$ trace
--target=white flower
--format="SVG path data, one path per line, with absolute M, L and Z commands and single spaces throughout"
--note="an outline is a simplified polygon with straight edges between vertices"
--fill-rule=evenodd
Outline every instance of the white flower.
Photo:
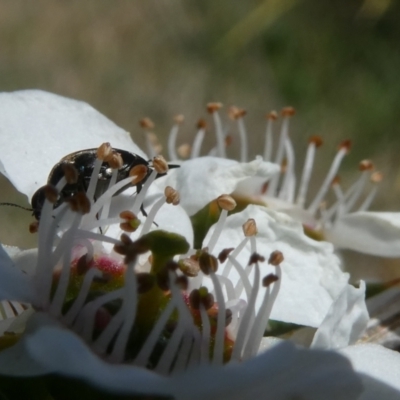
M 253 202 L 262 202 L 270 208 L 283 212 L 303 223 L 306 230 L 312 237 L 332 242 L 337 248 L 350 249 L 364 253 L 387 257 L 400 257 L 400 213 L 390 212 L 372 212 L 368 211 L 378 190 L 382 175 L 374 170 L 373 164 L 366 159 L 360 163 L 360 178 L 344 192 L 337 177 L 341 161 L 350 149 L 351 143 L 347 140 L 342 142 L 329 170 L 318 191 L 312 195 L 308 190 L 312 175 L 316 150 L 322 145 L 322 138 L 314 136 L 310 138 L 301 176 L 296 174 L 299 167 L 296 163 L 293 146 L 289 136 L 289 120 L 294 113 L 293 109 L 289 107 L 282 110 L 282 127 L 276 146 L 276 153 L 273 158 L 274 142 L 273 125 L 278 116 L 276 112 L 269 113 L 265 136 L 265 148 L 257 151 L 263 158 L 266 165 L 271 161 L 281 166 L 281 172 L 270 179 L 256 177 L 238 182 L 234 192 L 234 196 L 251 198 Z M 208 179 L 208 165 L 218 164 L 222 171 L 225 164 L 227 129 L 223 126 L 218 110 L 223 106 L 218 103 L 209 103 L 208 109 L 214 120 L 217 145 L 210 153 L 219 157 L 220 161 L 208 158 L 192 159 L 199 156 L 205 129 L 205 123 L 200 123 L 190 156 L 191 160 L 183 162 L 181 169 L 167 178 L 171 180 L 177 179 L 182 187 L 190 186 L 192 177 L 198 177 L 204 171 L 204 180 Z M 245 111 L 232 106 L 229 112 L 232 119 L 236 120 L 240 139 L 240 160 L 244 165 L 248 159 L 247 133 L 244 122 Z M 180 121 L 171 130 L 169 143 L 170 157 L 175 159 L 177 155 L 174 150 Z M 199 195 L 196 204 L 196 211 L 205 206 L 208 202 Z M 336 199 L 332 204 L 327 204 L 325 200 L 331 188 Z M 188 208 L 184 205 L 190 216 L 194 212 L 193 208 Z M 185 172 L 185 163 L 190 168 L 191 173 Z M 367 188 L 370 192 L 365 195 Z
M 353 343 L 364 328 L 367 316 L 363 300 L 365 287 L 356 289 L 347 284 L 348 275 L 340 272 L 338 260 L 329 244 L 315 242 L 304 236 L 301 225 L 280 214 L 259 206 L 250 206 L 244 211 L 228 216 L 233 200 L 225 196 L 216 199 L 222 210 L 218 221 L 204 236 L 201 250 L 193 248 L 193 231 L 186 211 L 180 205 L 164 206 L 167 197 L 176 205 L 178 199 L 168 190 L 164 194 L 150 183 L 157 175 L 149 169 L 140 195 L 127 191 L 113 198 L 113 194 L 129 181 L 112 182 L 101 198 L 94 199 L 89 184 L 88 197 L 76 195 L 69 210 L 66 202 L 52 206 L 57 197 L 47 189 L 38 230 L 39 250 L 12 254 L 12 260 L 0 246 L 0 300 L 31 304 L 35 312 L 28 308 L 6 328 L 21 333 L 26 322 L 26 330 L 15 345 L 0 352 L 0 375 L 24 377 L 53 374 L 80 379 L 108 393 L 160 396 L 171 396 L 177 399 L 247 399 L 254 398 L 357 399 L 362 392 L 363 399 L 372 399 L 371 394 L 393 393 L 393 374 L 385 379 L 385 384 L 374 385 L 370 376 L 379 378 L 383 375 L 373 369 L 363 368 L 363 389 L 349 362 L 359 371 L 369 359 L 369 350 L 341 350 L 350 360 L 333 351 L 299 348 L 289 343 L 282 343 L 256 356 L 268 318 L 302 324 L 317 328 L 312 347 L 337 349 Z M 22 116 L 12 106 L 13 118 L 6 119 L 20 141 L 28 143 L 29 125 L 48 133 L 47 143 L 56 150 L 45 163 L 56 163 L 65 154 L 53 143 L 55 134 L 71 120 L 82 129 L 100 119 L 112 130 L 118 129 L 88 106 L 52 95 L 31 91 L 7 96 L 13 104 L 24 104 Z M 209 202 L 247 177 L 269 178 L 276 168 L 259 160 L 249 163 L 224 165 L 209 158 L 219 178 L 210 186 L 202 174 L 187 184 L 197 185 L 196 190 L 186 189 L 185 196 L 194 196 L 193 203 L 204 194 L 200 202 Z M 18 156 L 18 150 L 10 148 L 11 133 L 6 130 L 2 133 L 8 136 L 0 156 L 5 170 L 21 191 L 29 195 L 47 180 L 45 168 L 34 186 L 13 177 L 24 167 L 24 162 L 15 163 L 3 155 L 8 151 Z M 371 352 L 396 369 L 399 359 L 393 354 L 375 347 Z M 142 227 L 120 239 L 120 222 L 125 230 L 138 223 L 141 219 Z M 137 214 L 143 205 L 149 216 L 120 214 L 120 210 L 131 209 Z M 38 97 L 34 116 L 25 105 Z M 72 151 L 79 150 L 79 141 L 71 133 Z M 51 107 L 58 111 L 57 125 L 51 114 Z M 258 254 L 270 256 L 266 267 Z M 95 187 L 98 176 L 94 171 L 90 180 Z M 58 191 L 62 192 L 65 182 L 59 181 Z M 195 274 L 196 265 L 202 269 L 195 277 L 187 277 Z M 182 292 L 178 283 L 189 286 Z M 112 144 L 122 147 L 116 137 Z M 90 147 L 97 146 L 98 142 L 84 145 Z M 27 156 L 27 164 L 36 160 Z M 212 171 L 205 169 L 208 180 Z M 186 199 L 186 207 L 190 207 L 191 201 Z M 112 251 L 113 246 L 123 257 Z M 69 117 L 62 123 L 62 115 Z
M 36 312 L 28 319 L 26 331 L 16 345 L 0 353 L 0 373 L 16 376 L 30 376 L 55 373 L 81 379 L 105 390 L 134 394 L 170 395 L 178 399 L 261 398 L 266 395 L 278 399 L 301 397 L 313 399 L 356 398 L 361 389 L 358 379 L 352 372 L 347 361 L 335 353 L 298 349 L 287 343 L 255 357 L 269 316 L 273 312 L 276 319 L 318 326 L 325 317 L 334 299 L 347 283 L 347 275 L 340 273 L 338 262 L 329 245 L 314 243 L 304 237 L 300 225 L 263 208 L 250 207 L 244 212 L 228 217 L 225 209 L 221 212 L 220 220 L 203 240 L 208 249 L 196 253 L 192 246 L 193 233 L 186 213 L 178 205 L 160 213 L 152 212 L 165 204 L 165 197 L 150 184 L 157 174 L 150 171 L 140 196 L 129 193 L 113 197 L 118 188 L 128 184 L 123 180 L 113 184 L 97 199 L 86 196 L 75 196 L 70 210 L 65 202 L 52 209 L 58 194 L 48 188 L 38 230 L 38 252 L 23 253 L 10 259 L 4 250 L 0 249 L 0 300 L 15 300 L 32 305 Z M 39 96 L 42 104 L 36 108 L 37 122 L 32 114 L 15 114 L 9 121 L 11 128 L 26 139 L 29 125 L 48 133 L 46 140 L 49 145 L 61 124 L 61 115 L 67 115 L 78 127 L 83 122 L 79 104 L 36 91 L 14 94 L 24 104 Z M 149 217 L 138 216 L 145 223 L 131 236 L 117 237 L 114 226 L 119 224 L 136 225 L 135 216 L 118 215 L 125 203 L 138 214 L 146 193 L 144 205 Z M 185 268 L 190 261 L 201 266 L 202 272 L 189 280 L 188 297 L 181 292 L 175 279 L 186 275 L 168 268 L 179 266 L 182 272 L 191 275 Z M 250 175 L 268 172 L 268 166 L 257 162 L 231 170 Z M 26 185 L 23 178 L 16 185 L 28 195 L 46 180 L 41 176 L 35 185 Z M 235 249 L 221 253 L 220 262 L 226 270 L 216 274 L 213 269 L 220 263 L 211 255 L 227 246 Z M 12 180 L 22 162 L 16 163 L 3 161 L 3 165 Z M 53 118 L 40 111 L 41 107 L 54 108 L 59 113 L 56 126 Z M 270 257 L 270 270 L 264 268 L 256 251 Z M 257 235 L 254 223 L 247 218 L 253 214 L 262 224 Z M 168 263 L 176 254 L 181 254 L 178 264 Z M 278 311 L 274 311 L 274 302 L 282 294 L 288 300 L 277 300 Z M 90 119 L 103 118 L 89 108 Z M 230 278 L 236 274 L 242 277 L 241 285 Z M 98 175 L 94 172 L 90 181 L 96 186 Z M 60 180 L 57 191 L 62 192 L 65 181 Z M 124 258 L 110 251 L 112 244 Z M 285 307 L 301 307 L 299 314 Z M 9 151 L 9 134 L 3 153 Z M 72 102 L 76 107 L 77 115 L 69 109 Z M 16 128 L 15 118 L 26 129 Z M 322 274 L 320 263 L 325 263 L 326 274 Z M 239 230 L 246 221 L 245 235 Z M 231 361 L 224 366 L 223 357 Z M 26 312 L 15 320 L 16 325 Z M 150 249 L 152 259 L 146 258 Z

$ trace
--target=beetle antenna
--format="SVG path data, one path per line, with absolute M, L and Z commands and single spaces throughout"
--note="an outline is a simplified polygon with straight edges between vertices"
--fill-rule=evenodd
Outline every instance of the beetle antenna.
M 1 202 L 3 203 L 0 203 L 0 206 L 11 206 L 19 208 L 24 210 L 33 212 L 34 210 L 31 208 L 24 207 L 17 204 L 5 202 Z

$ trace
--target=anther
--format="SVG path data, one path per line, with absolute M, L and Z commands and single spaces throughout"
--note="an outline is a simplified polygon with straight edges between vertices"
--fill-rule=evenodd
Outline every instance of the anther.
M 227 259 L 229 255 L 234 249 L 235 248 L 226 248 L 228 249 L 224 249 L 219 253 L 218 258 L 218 259 L 221 264 L 225 262 Z
M 283 253 L 277 250 L 271 253 L 269 258 L 268 263 L 274 266 L 278 266 L 283 262 L 284 258 Z
M 274 110 L 266 114 L 266 118 L 267 120 L 276 121 L 278 118 L 278 113 Z
M 205 275 L 210 275 L 208 274 L 215 273 L 218 269 L 218 259 L 212 255 L 206 252 L 201 252 L 200 256 L 199 257 L 199 266 L 201 270 Z
M 196 257 L 189 257 L 191 258 L 186 258 L 178 261 L 178 266 L 181 272 L 187 276 L 189 277 L 193 277 L 197 276 L 200 270 L 199 262 L 198 261 Z
M 112 154 L 112 155 L 108 161 L 109 165 L 112 169 L 120 169 L 123 165 L 123 161 L 122 157 L 120 153 L 114 151 Z
M 260 262 L 264 262 L 266 258 L 257 253 L 253 253 L 250 257 L 249 260 L 248 265 L 252 265 L 257 263 Z
M 77 182 L 79 175 L 77 170 L 72 164 L 68 163 L 64 163 L 63 165 L 62 163 L 62 169 L 67 183 L 70 184 L 74 184 Z
M 180 195 L 178 191 L 169 186 L 167 186 L 164 191 L 164 192 L 166 199 L 167 204 L 172 204 L 175 206 L 179 204 L 180 200 Z
M 340 176 L 336 175 L 338 176 L 333 177 L 335 178 L 333 179 L 331 185 L 332 183 L 332 186 L 340 184 L 341 178 L 340 180 Z
M 136 185 L 145 179 L 148 173 L 148 167 L 142 164 L 134 166 L 130 171 L 128 176 L 133 177 L 132 181 L 132 185 Z
M 379 172 L 376 172 L 372 173 L 370 178 L 371 182 L 376 183 L 377 183 L 381 182 L 383 178 L 383 174 Z
M 102 161 L 108 161 L 111 156 L 112 156 L 113 150 L 110 144 L 111 143 L 106 142 L 99 146 L 99 147 L 96 154 L 98 159 Z
M 155 283 L 155 277 L 149 273 L 137 273 L 136 276 L 138 287 L 137 289 L 139 294 L 142 294 L 147 292 L 151 290 L 153 287 Z
M 207 104 L 207 111 L 211 114 L 212 114 L 217 111 L 221 109 L 223 105 L 221 104 L 223 103 L 215 102 L 211 102 Z
M 191 152 L 191 148 L 190 144 L 186 143 L 185 143 L 181 145 L 180 145 L 177 150 L 178 155 L 183 159 L 188 159 L 190 156 Z
M 257 234 L 258 233 L 257 228 L 256 221 L 253 219 L 248 219 L 243 225 L 242 227 L 244 235 L 247 237 L 253 236 Z
M 173 119 L 176 124 L 182 124 L 184 121 L 184 116 L 181 114 L 174 116 L 174 118 Z
M 75 195 L 70 198 L 66 200 L 69 204 L 72 211 L 82 214 L 82 215 L 87 214 L 90 212 L 91 205 L 90 201 L 84 192 L 77 192 Z
M 220 196 L 217 198 L 217 203 L 220 208 L 224 210 L 231 211 L 235 208 L 237 204 L 236 201 L 229 195 L 225 194 Z
M 273 274 L 269 274 L 262 279 L 262 283 L 263 287 L 267 287 L 271 285 L 273 283 L 279 280 L 279 277 L 277 275 Z
M 147 117 L 145 117 L 139 121 L 140 126 L 145 129 L 153 129 L 155 125 L 151 119 Z
M 132 233 L 136 231 L 139 226 L 140 226 L 141 222 L 137 217 L 135 214 L 128 210 L 121 212 L 118 216 L 125 221 L 120 224 L 120 226 L 121 230 Z
M 315 145 L 316 148 L 318 148 L 322 146 L 323 142 L 322 138 L 320 136 L 314 135 L 316 136 L 312 136 L 309 138 L 309 142 L 311 145 L 311 143 Z
M 228 111 L 228 113 L 229 117 L 233 120 L 236 120 L 243 117 L 247 114 L 247 111 L 243 109 L 239 108 L 235 106 L 231 106 Z
M 373 163 L 369 160 L 364 160 L 359 163 L 359 170 L 362 171 L 373 171 L 374 167 Z
M 199 119 L 197 122 L 196 127 L 199 129 L 205 129 L 207 126 L 206 120 L 204 119 Z
M 58 198 L 58 192 L 56 188 L 54 186 L 50 185 L 46 185 L 43 189 L 44 190 L 44 194 L 46 198 L 49 202 L 53 204 L 57 202 Z
M 351 148 L 352 144 L 351 140 L 345 140 L 341 142 L 338 147 L 340 151 L 341 149 L 346 150 L 346 153 L 350 153 L 349 152 Z
M 29 224 L 29 231 L 31 234 L 36 233 L 38 232 L 39 226 L 39 221 L 35 221 Z
M 290 107 L 284 107 L 281 111 L 281 115 L 284 117 L 290 117 L 295 115 L 295 110 L 294 108 L 289 106 Z
M 154 169 L 160 174 L 165 174 L 168 170 L 168 164 L 164 157 L 160 155 L 154 157 L 152 161 Z

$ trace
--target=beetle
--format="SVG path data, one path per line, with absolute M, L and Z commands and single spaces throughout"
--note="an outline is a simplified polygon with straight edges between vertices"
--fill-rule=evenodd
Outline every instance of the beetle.
M 97 157 L 97 148 L 87 149 L 74 152 L 62 158 L 52 169 L 48 177 L 47 183 L 54 186 L 61 180 L 64 175 L 63 165 L 70 164 L 74 166 L 78 172 L 78 179 L 76 183 L 72 184 L 66 184 L 60 193 L 59 200 L 55 203 L 54 208 L 57 208 L 59 205 L 79 191 L 87 191 Z M 148 167 L 148 172 L 144 179 L 135 185 L 138 193 L 140 192 L 146 180 L 152 172 L 150 162 L 138 155 L 122 149 L 112 149 L 121 155 L 124 164 L 118 169 L 117 182 L 125 178 L 129 177 L 129 173 L 132 168 L 138 165 L 143 165 Z M 100 170 L 94 195 L 95 199 L 99 198 L 103 193 L 107 191 L 112 174 L 112 169 L 107 162 L 103 161 Z M 32 197 L 31 202 L 33 214 L 36 219 L 40 221 L 41 211 L 45 201 L 45 185 L 36 191 Z M 129 183 L 115 194 L 118 194 L 133 186 Z M 169 164 L 168 168 L 178 168 L 180 165 Z M 164 173 L 158 173 L 156 179 L 167 174 Z M 142 204 L 141 211 L 146 217 L 147 215 Z

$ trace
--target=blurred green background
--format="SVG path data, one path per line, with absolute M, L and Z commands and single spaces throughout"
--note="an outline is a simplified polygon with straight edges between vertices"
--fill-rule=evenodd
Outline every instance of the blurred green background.
M 183 130 L 186 139 L 191 140 L 195 134 L 194 124 L 199 117 L 206 115 L 205 104 L 210 101 L 220 101 L 227 106 L 234 104 L 248 109 L 247 123 L 254 155 L 260 143 L 265 124 L 264 114 L 290 104 L 298 110 L 290 130 L 299 156 L 304 154 L 307 136 L 318 134 L 324 136 L 325 144 L 316 175 L 323 177 L 340 140 L 350 138 L 355 142 L 352 152 L 343 165 L 345 181 L 355 175 L 358 162 L 364 158 L 372 158 L 386 177 L 374 207 L 399 210 L 400 177 L 398 173 L 400 81 L 400 2 L 392 0 L 251 0 L 243 1 L 221 0 L 67 0 L 0 0 L 0 91 L 9 91 L 30 88 L 38 88 L 86 101 L 132 134 L 135 141 L 143 147 L 145 139 L 137 121 L 146 115 L 156 123 L 156 132 L 164 145 L 174 115 L 181 112 L 186 118 Z M 20 236 L 30 218 L 23 211 L 2 207 L 0 211 L 0 219 L 4 226 L 14 225 L 15 231 L 1 229 L 0 240 L 10 244 L 21 244 Z M 23 197 L 16 197 L 2 180 L 0 201 L 13 201 L 28 204 Z M 34 238 L 27 238 L 22 245 L 34 245 Z

